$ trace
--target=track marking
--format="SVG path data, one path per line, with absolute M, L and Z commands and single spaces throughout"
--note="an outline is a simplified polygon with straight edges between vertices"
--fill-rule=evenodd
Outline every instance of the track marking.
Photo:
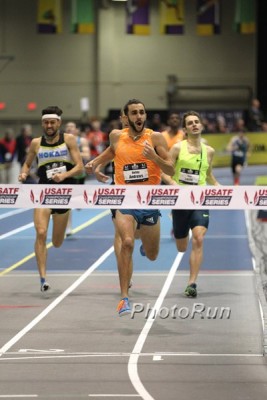
M 104 217 L 110 214 L 110 210 L 105 210 L 107 211 L 102 212 L 85 223 L 79 226 L 74 229 L 73 230 L 74 233 L 78 232 L 83 229 L 84 229 Z M 35 257 L 35 251 L 16 263 L 0 272 L 0 277 L 8 273 L 17 268 L 32 258 Z M 48 249 L 52 247 L 53 246 L 52 242 L 51 242 L 47 244 L 46 248 Z M 33 226 L 33 223 L 24 226 L 30 227 L 29 225 Z M 10 231 L 14 234 L 15 231 Z M 4 236 L 3 234 L 0 238 L 0 239 Z M 19 228 L 17 229 L 22 229 L 20 228 Z
M 154 355 L 153 360 L 154 361 L 162 361 L 163 359 L 161 355 Z
M 143 385 L 139 377 L 137 365 L 138 365 L 138 360 L 147 337 L 152 326 L 155 320 L 159 310 L 169 289 L 170 286 L 175 275 L 176 271 L 179 266 L 184 254 L 179 252 L 176 257 L 163 286 L 159 296 L 149 315 L 149 316 L 138 338 L 128 362 L 128 372 L 130 380 L 136 391 L 144 400 L 154 400 L 153 398 L 147 391 Z
M 228 277 L 250 277 L 254 276 L 254 271 L 243 271 L 237 272 L 239 271 L 230 272 L 232 271 L 222 272 L 217 272 L 215 271 L 211 273 L 205 273 L 205 271 L 199 272 L 199 277 L 215 277 L 219 276 Z M 150 273 L 144 272 L 138 272 L 134 273 L 134 277 L 166 277 L 166 272 L 159 272 L 151 271 Z M 80 274 L 83 270 L 79 272 L 59 272 L 58 270 L 50 271 L 50 273 L 53 274 L 53 277 L 71 277 L 80 276 Z M 35 270 L 31 273 L 23 273 L 13 274 L 5 277 L 11 279 L 17 279 L 19 275 L 19 277 L 23 277 L 28 278 L 36 275 Z M 111 277 L 118 276 L 117 272 L 97 272 L 93 275 L 96 277 Z M 183 277 L 188 277 L 188 272 L 184 272 L 178 271 L 176 276 Z
M 7 218 L 11 216 L 12 216 L 28 211 L 32 210 L 30 209 L 18 209 L 16 210 L 10 211 L 0 215 L 0 220 Z
M 40 352 L 29 352 L 29 355 L 24 355 L 27 353 L 13 352 L 6 352 L 4 356 L 0 357 L 0 363 L 6 361 L 22 361 L 29 360 L 66 359 L 98 358 L 128 358 L 134 353 L 121 353 L 119 352 L 115 353 L 105 352 L 101 353 L 93 352 L 81 352 L 67 353 L 61 354 L 65 350 L 59 351 L 48 351 L 42 351 L 47 354 L 40 355 Z M 228 354 L 218 353 L 208 353 L 186 352 L 156 352 L 154 353 L 140 353 L 140 358 L 151 358 L 155 361 L 163 360 L 163 358 L 170 357 L 181 357 L 204 358 L 214 358 L 212 357 L 221 358 L 262 358 L 264 354 L 258 353 L 239 353 Z M 17 355 L 20 354 L 24 354 L 20 356 L 15 357 L 11 357 L 8 355 Z
M 140 398 L 142 396 L 135 394 L 89 394 L 88 397 L 94 397 L 101 398 L 101 397 L 105 398 L 109 397 L 110 398 L 116 398 L 120 397 L 133 398 L 138 398 L 136 397 Z
M 72 230 L 73 234 L 74 234 L 84 229 L 89 226 L 93 223 L 104 217 L 108 215 L 110 215 L 110 210 L 105 210 L 85 223 L 84 223 L 73 229 Z
M 26 326 L 11 339 L 0 349 L 0 357 L 5 353 L 27 333 L 36 325 L 47 315 L 59 304 L 73 291 L 100 265 L 104 262 L 107 257 L 114 251 L 114 247 L 112 246 L 90 267 L 86 271 L 68 288 L 59 296 L 46 308 L 35 318 Z
M 0 277 L 5 275 L 15 269 L 22 265 L 29 260 L 34 257 L 35 257 L 35 252 L 33 252 L 16 263 L 0 272 Z M 47 244 L 46 248 L 48 249 L 52 247 L 52 242 L 51 242 Z
M 212 239 L 210 240 L 217 239 L 248 239 L 248 235 L 234 234 L 232 235 L 211 235 L 213 236 L 205 235 L 206 240 L 207 239 Z
M 22 395 L 0 395 L 0 398 L 26 398 L 26 399 L 31 398 L 35 398 L 40 397 L 36 394 L 22 394 L 24 395 L 20 394 Z
M 5 305 L 0 304 L 0 309 L 16 309 L 33 308 L 39 308 L 42 306 L 38 305 L 11 305 L 3 304 Z
M 213 237 L 206 235 L 206 239 L 215 240 L 219 240 L 224 239 L 228 240 L 229 239 L 248 239 L 248 235 L 227 235 L 229 236 L 223 235 L 218 235 Z M 114 234 L 103 235 L 97 234 L 98 235 L 89 234 L 87 235 L 77 236 L 76 234 L 75 239 L 110 239 L 114 237 Z M 75 227 L 77 228 L 72 229 L 72 233 L 70 237 L 67 239 L 71 239 L 72 237 L 75 233 L 80 231 L 79 227 Z M 162 234 L 161 236 L 161 240 L 169 240 L 171 236 Z M 23 236 L 23 238 L 15 238 L 16 240 L 23 239 L 31 239 L 35 237 L 36 236 L 30 235 L 32 236 Z
M 0 235 L 0 240 L 6 239 L 6 238 L 14 235 L 30 228 L 34 226 L 33 222 L 28 224 L 24 225 L 19 228 L 13 230 L 6 233 L 2 235 Z

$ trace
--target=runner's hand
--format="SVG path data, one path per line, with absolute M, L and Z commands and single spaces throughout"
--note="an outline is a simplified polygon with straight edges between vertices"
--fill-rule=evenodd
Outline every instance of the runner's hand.
M 97 180 L 100 182 L 104 183 L 108 181 L 109 180 L 109 176 L 105 175 L 103 172 L 95 170 L 95 175 Z
M 85 170 L 87 174 L 93 174 L 94 172 L 94 170 L 93 161 L 89 161 L 86 165 L 85 163 Z
M 144 145 L 143 155 L 148 159 L 152 161 L 155 159 L 156 154 L 154 149 L 147 140 L 146 142 L 145 140 L 145 147 Z
M 27 178 L 27 174 L 25 173 L 21 173 L 20 175 L 19 173 L 18 180 L 18 181 L 22 183 L 26 181 Z

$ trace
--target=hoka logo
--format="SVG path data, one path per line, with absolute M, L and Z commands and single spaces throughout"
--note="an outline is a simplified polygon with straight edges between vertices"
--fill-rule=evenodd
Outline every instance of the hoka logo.
M 44 151 L 39 153 L 39 158 L 42 159 L 54 158 L 63 157 L 67 155 L 68 154 L 68 150 L 66 149 L 62 149 L 62 150 Z

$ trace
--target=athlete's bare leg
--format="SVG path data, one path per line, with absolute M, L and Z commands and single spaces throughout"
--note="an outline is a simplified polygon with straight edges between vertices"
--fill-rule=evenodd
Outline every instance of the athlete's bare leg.
M 45 278 L 46 276 L 47 249 L 46 247 L 47 233 L 48 228 L 50 219 L 51 211 L 50 209 L 42 208 L 41 209 L 37 208 L 38 209 L 34 209 L 34 224 L 36 232 L 35 249 L 37 264 L 40 276 L 40 278 Z
M 69 210 L 68 215 L 69 215 L 68 220 L 68 222 L 66 230 L 66 235 L 69 236 L 72 234 L 72 210 Z
M 116 224 L 116 218 L 113 218 L 114 228 L 115 228 L 114 245 L 114 250 L 117 261 L 118 263 L 118 257 L 120 256 L 121 248 L 121 242 L 122 244 L 121 238 L 118 231 Z M 130 275 L 130 278 L 128 286 L 131 287 L 132 283 L 133 265 L 133 261 L 131 257 L 131 262 L 129 271 Z M 135 233 L 135 239 L 139 239 L 140 237 L 139 230 L 136 230 Z
M 117 248 L 117 258 L 119 277 L 120 281 L 121 295 L 122 298 L 128 297 L 128 292 L 129 284 L 132 274 L 132 256 L 134 248 L 134 243 L 135 239 L 134 237 L 137 224 L 133 216 L 124 214 L 117 210 L 116 213 L 116 226 L 121 242 L 120 253 Z
M 38 269 L 40 278 L 46 278 L 47 249 L 46 244 L 47 238 L 47 234 L 51 213 L 51 209 L 41 208 L 43 209 L 34 209 L 34 222 L 36 233 L 35 247 L 35 251 Z M 63 214 L 53 214 L 53 223 L 52 242 L 55 247 L 60 247 L 64 239 L 69 216 L 69 212 Z
M 148 259 L 152 261 L 156 260 L 157 257 L 159 252 L 160 236 L 160 218 L 159 218 L 156 224 L 148 226 L 149 225 L 141 225 L 140 230 L 140 235 L 142 242 L 145 254 Z
M 64 241 L 66 229 L 68 224 L 70 211 L 67 212 L 63 214 L 52 214 L 53 220 L 53 221 L 52 242 L 54 247 L 60 247 Z
M 234 179 L 234 185 L 239 185 L 240 183 L 240 178 L 241 172 L 243 168 L 242 165 L 238 164 L 235 166 Z
M 175 239 L 176 243 L 177 250 L 180 252 L 185 252 L 187 249 L 189 241 L 189 236 L 186 236 L 188 237 L 177 239 Z
M 195 283 L 196 282 L 203 259 L 203 247 L 204 237 L 206 233 L 207 229 L 205 227 L 201 226 L 196 226 L 192 231 L 192 250 L 190 256 L 190 269 L 189 284 Z

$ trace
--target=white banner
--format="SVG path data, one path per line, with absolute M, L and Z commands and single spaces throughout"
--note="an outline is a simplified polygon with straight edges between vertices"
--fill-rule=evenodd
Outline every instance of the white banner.
M 0 208 L 78 208 L 82 209 L 86 208 L 113 209 L 125 208 L 128 209 L 237 209 L 267 209 L 267 187 L 263 186 L 189 186 L 149 185 L 92 185 L 88 184 L 82 185 L 63 185 L 13 184 L 0 184 Z

